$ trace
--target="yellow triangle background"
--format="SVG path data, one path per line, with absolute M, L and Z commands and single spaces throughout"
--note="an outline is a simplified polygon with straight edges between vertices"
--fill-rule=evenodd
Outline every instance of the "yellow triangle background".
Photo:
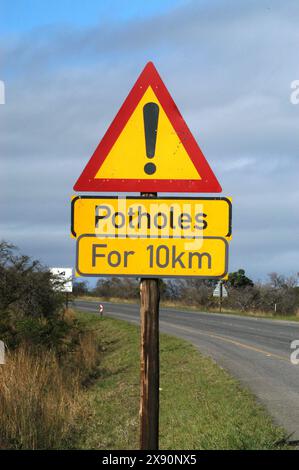
M 186 151 L 170 122 L 156 96 L 152 88 L 148 87 L 122 132 L 109 153 L 95 177 L 98 179 L 169 179 L 187 179 L 200 180 L 201 178 Z M 155 102 L 159 107 L 159 116 L 155 155 L 153 158 L 147 158 L 146 150 L 143 115 L 143 106 L 149 102 Z M 154 163 L 156 167 L 156 172 L 151 175 L 145 174 L 144 167 L 146 163 Z

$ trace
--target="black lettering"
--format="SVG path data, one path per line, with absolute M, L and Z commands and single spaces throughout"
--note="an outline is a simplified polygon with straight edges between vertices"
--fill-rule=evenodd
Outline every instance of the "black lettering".
M 203 230 L 207 228 L 208 224 L 206 220 L 204 220 L 202 219 L 207 217 L 207 214 L 203 213 L 199 213 L 195 215 L 195 221 L 201 225 L 194 225 L 194 228 L 199 230 Z
M 173 230 L 174 229 L 176 228 L 174 224 L 174 216 L 173 207 L 171 207 L 170 210 L 170 226 Z
M 128 212 L 129 218 L 129 224 L 130 228 L 134 228 L 134 225 L 132 223 L 134 215 L 134 211 L 132 207 L 130 207 Z
M 138 208 L 138 229 L 142 228 L 141 227 L 141 220 L 144 215 L 147 219 L 147 228 L 150 229 L 151 227 L 151 218 L 149 213 L 145 212 L 140 212 L 142 211 L 142 207 L 140 205 Z
M 121 212 L 118 211 L 114 213 L 112 217 L 112 222 L 115 228 L 120 228 L 124 226 L 125 224 L 125 215 Z M 121 222 L 119 223 L 116 222 L 116 219 L 119 218 L 121 219 Z
M 153 245 L 149 245 L 147 248 L 147 252 L 148 250 L 150 254 L 149 264 L 150 268 L 153 268 Z
M 96 258 L 105 257 L 105 255 L 103 254 L 98 254 L 97 251 L 98 248 L 107 248 L 107 244 L 93 244 L 92 247 L 92 267 L 95 267 L 96 265 Z
M 169 264 L 169 248 L 165 245 L 159 245 L 156 251 L 156 263 L 159 268 L 166 268 Z M 164 250 L 165 256 L 165 260 L 163 264 L 162 259 L 161 251 Z
M 166 227 L 167 223 L 167 218 L 166 214 L 162 213 L 163 212 L 158 212 L 158 213 L 154 215 L 154 224 L 158 229 L 162 229 Z M 163 225 L 159 224 L 158 221 L 159 217 L 163 217 L 164 222 Z
M 202 261 L 203 257 L 206 257 L 208 261 L 208 269 L 211 269 L 212 259 L 211 260 L 211 255 L 208 253 L 189 252 L 189 266 L 187 267 L 192 268 L 193 266 L 193 259 L 194 257 L 197 258 L 198 262 L 198 269 L 201 269 L 202 267 Z
M 128 265 L 128 259 L 129 255 L 132 255 L 136 253 L 133 251 L 125 251 L 124 254 L 124 267 L 127 267 Z
M 176 263 L 180 263 L 178 264 L 183 268 L 185 268 L 185 266 L 182 260 L 181 259 L 185 253 L 183 252 L 182 252 L 178 255 L 176 255 L 176 247 L 174 246 L 172 246 L 172 267 L 174 268 L 176 267 Z
M 178 223 L 179 223 L 181 229 L 190 229 L 191 225 L 192 218 L 191 218 L 190 214 L 186 213 L 181 213 L 178 219 Z M 182 224 L 187 223 L 188 225 L 189 226 L 185 226 Z
M 110 251 L 107 258 L 108 264 L 112 267 L 118 267 L 121 263 L 121 256 L 119 252 L 117 251 Z M 114 262 L 113 263 L 112 257 L 116 257 L 116 261 Z
M 108 218 L 111 214 L 111 211 L 109 206 L 104 205 L 100 205 L 95 207 L 95 227 L 97 228 L 100 220 Z M 107 211 L 106 214 L 102 215 L 99 215 L 99 211 L 101 210 L 105 210 Z

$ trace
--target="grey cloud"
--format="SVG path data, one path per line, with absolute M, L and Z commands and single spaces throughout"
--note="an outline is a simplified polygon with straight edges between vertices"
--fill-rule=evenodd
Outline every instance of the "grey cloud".
M 299 261 L 296 237 L 299 227 L 297 214 L 298 196 L 298 139 L 299 107 L 289 103 L 290 82 L 299 77 L 297 53 L 299 8 L 296 1 L 276 2 L 255 1 L 247 2 L 194 2 L 155 18 L 120 25 L 108 21 L 90 29 L 80 30 L 58 25 L 24 35 L 11 41 L 3 40 L 1 50 L 4 55 L 7 105 L 0 107 L 0 150 L 5 159 L 1 164 L 0 183 L 3 195 L 0 202 L 2 236 L 18 244 L 21 248 L 51 264 L 72 264 L 74 257 L 74 242 L 69 239 L 70 198 L 73 185 L 147 60 L 153 59 L 192 131 L 223 186 L 224 194 L 234 196 L 234 235 L 231 247 L 231 270 L 243 266 L 254 276 L 263 277 L 268 271 L 297 272 Z

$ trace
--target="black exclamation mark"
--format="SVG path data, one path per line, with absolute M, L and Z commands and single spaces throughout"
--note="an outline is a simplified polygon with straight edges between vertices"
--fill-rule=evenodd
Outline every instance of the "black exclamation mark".
M 155 103 L 151 102 L 144 105 L 143 109 L 143 113 L 145 134 L 146 150 L 146 154 L 148 158 L 153 158 L 155 155 L 155 151 L 157 135 L 158 122 L 159 110 L 159 106 Z M 151 175 L 156 172 L 156 165 L 153 163 L 148 163 L 144 165 L 144 170 L 146 174 Z

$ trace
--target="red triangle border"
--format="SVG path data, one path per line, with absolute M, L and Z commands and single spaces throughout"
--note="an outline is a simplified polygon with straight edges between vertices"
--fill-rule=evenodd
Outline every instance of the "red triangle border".
M 222 189 L 218 181 L 172 98 L 155 67 L 153 63 L 149 61 L 143 70 L 108 129 L 74 186 L 74 191 L 91 192 L 181 192 L 211 192 L 220 193 Z M 95 176 L 109 153 L 148 87 L 152 87 L 158 99 L 190 158 L 202 179 L 200 180 L 173 180 L 169 179 L 165 180 L 157 179 L 96 179 Z

